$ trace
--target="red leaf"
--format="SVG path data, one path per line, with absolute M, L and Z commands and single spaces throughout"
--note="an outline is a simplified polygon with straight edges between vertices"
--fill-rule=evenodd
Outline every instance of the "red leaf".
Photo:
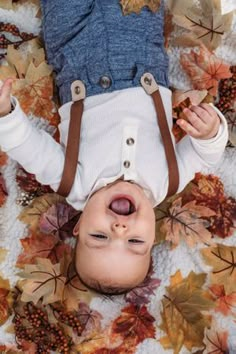
M 236 292 L 231 292 L 233 293 L 226 295 L 224 285 L 213 284 L 210 288 L 209 288 L 213 294 L 216 300 L 216 304 L 215 311 L 221 313 L 225 316 L 230 316 L 228 315 L 234 314 L 232 309 L 236 309 Z
M 0 174 L 0 207 L 4 204 L 6 200 L 6 196 L 8 195 L 6 188 L 5 182 L 3 177 L 1 173 Z
M 142 341 L 147 338 L 155 338 L 155 328 L 153 324 L 156 319 L 148 313 L 146 306 L 136 306 L 132 304 L 122 310 L 121 316 L 116 319 L 113 323 L 112 327 L 112 331 L 114 334 L 118 334 L 122 336 L 125 340 L 131 338 L 135 345 L 139 344 Z

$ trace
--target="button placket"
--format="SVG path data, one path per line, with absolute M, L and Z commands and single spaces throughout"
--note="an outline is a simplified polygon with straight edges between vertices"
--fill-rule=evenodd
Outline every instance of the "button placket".
M 122 155 L 122 169 L 124 173 L 126 178 L 130 177 L 131 175 L 133 176 L 135 168 L 135 156 L 136 148 L 135 143 L 137 135 L 137 127 L 135 126 L 126 126 L 124 129 L 123 134 Z

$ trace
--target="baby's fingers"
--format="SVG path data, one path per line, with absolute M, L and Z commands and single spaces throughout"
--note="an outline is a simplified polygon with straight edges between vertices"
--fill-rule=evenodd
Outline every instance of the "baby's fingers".
M 195 138 L 198 138 L 200 135 L 199 131 L 192 125 L 186 121 L 182 119 L 178 119 L 176 123 L 189 135 Z
M 12 87 L 13 79 L 9 79 L 5 80 L 0 90 L 0 98 L 1 102 L 5 101 L 10 99 L 11 91 Z

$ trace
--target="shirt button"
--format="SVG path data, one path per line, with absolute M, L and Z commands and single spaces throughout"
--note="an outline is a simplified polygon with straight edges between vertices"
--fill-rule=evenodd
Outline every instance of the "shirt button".
M 129 168 L 130 166 L 130 162 L 126 160 L 125 162 L 124 160 L 124 166 L 125 168 Z
M 126 144 L 130 146 L 134 144 L 134 142 L 135 142 L 133 138 L 129 138 L 126 140 Z
M 100 86 L 105 89 L 109 88 L 111 85 L 111 81 L 110 77 L 106 76 L 102 76 L 99 81 Z

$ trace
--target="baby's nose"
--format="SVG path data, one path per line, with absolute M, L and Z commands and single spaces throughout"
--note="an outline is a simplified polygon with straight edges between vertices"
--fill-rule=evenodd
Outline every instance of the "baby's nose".
M 127 230 L 127 226 L 125 222 L 124 222 L 117 221 L 113 223 L 112 226 L 113 231 L 119 232 L 123 232 Z

